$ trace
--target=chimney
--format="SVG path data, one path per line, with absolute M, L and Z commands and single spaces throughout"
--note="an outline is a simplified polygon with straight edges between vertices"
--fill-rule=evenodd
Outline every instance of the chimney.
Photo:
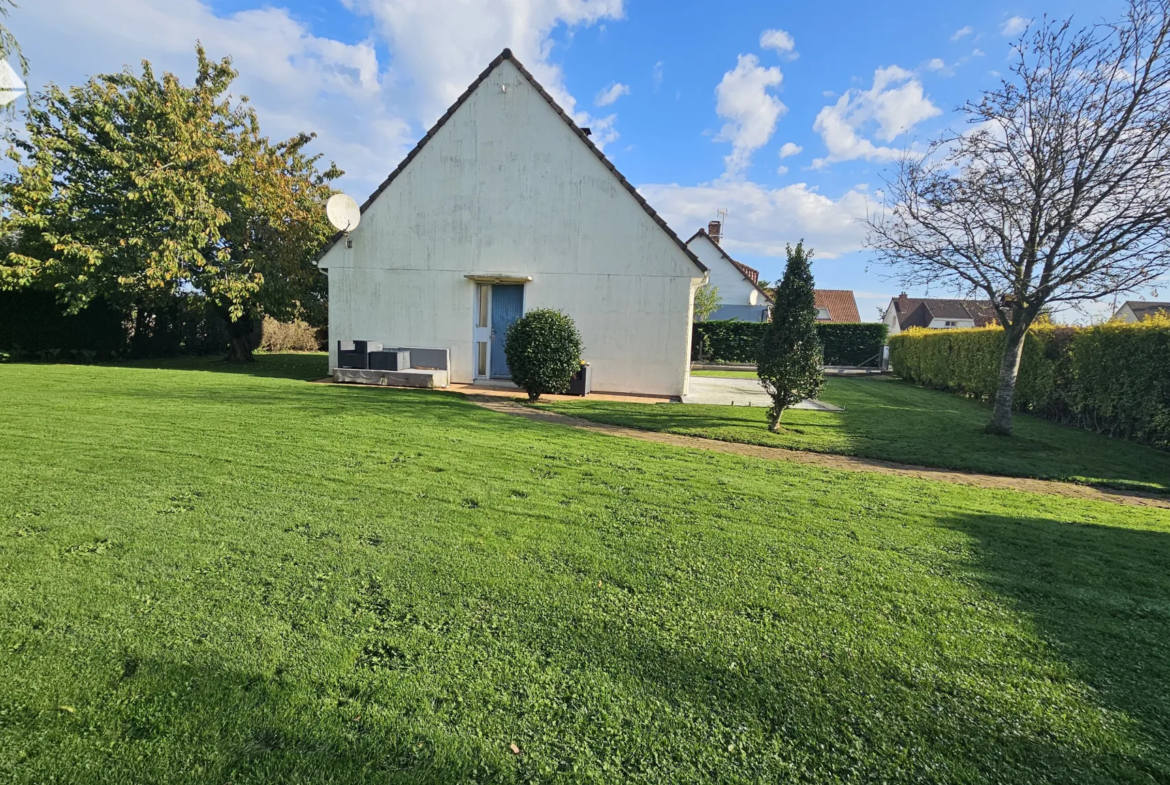
M 708 226 L 708 235 L 713 242 L 718 245 L 720 243 L 722 235 L 722 228 L 721 221 L 711 221 Z

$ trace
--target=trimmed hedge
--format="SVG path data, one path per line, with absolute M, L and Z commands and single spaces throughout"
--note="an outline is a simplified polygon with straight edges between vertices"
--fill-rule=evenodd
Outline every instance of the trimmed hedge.
M 67 360 L 87 357 L 110 359 L 125 351 L 126 333 L 121 313 L 100 300 L 74 315 L 64 315 L 53 292 L 32 290 L 0 291 L 0 351 L 19 359 L 52 359 Z
M 568 391 L 572 379 L 581 369 L 582 340 L 574 322 L 569 316 L 560 311 L 549 309 L 535 309 L 524 314 L 507 329 L 504 348 L 505 358 L 514 383 L 528 393 L 529 399 L 535 401 L 544 393 L 560 394 Z
M 11 360 L 67 361 L 111 360 L 127 356 L 137 358 L 208 354 L 226 352 L 229 338 L 226 325 L 202 299 L 190 296 L 177 296 L 156 307 L 133 309 L 125 313 L 99 298 L 76 315 L 65 315 L 53 292 L 26 289 L 15 291 L 0 291 L 0 352 Z M 257 324 L 253 345 L 259 345 L 261 334 Z
M 768 324 L 731 320 L 694 323 L 694 359 L 714 362 L 757 363 L 757 348 Z M 817 323 L 818 336 L 824 348 L 824 361 L 826 365 L 858 365 L 869 360 L 879 354 L 887 336 L 887 325 L 879 323 Z
M 855 366 L 873 360 L 880 353 L 888 335 L 888 326 L 882 323 L 817 323 L 817 331 L 824 350 L 825 365 Z
M 1163 448 L 1170 448 L 1170 318 L 1158 318 L 1135 324 L 1110 324 L 1086 328 L 1040 327 L 1031 330 L 1025 344 L 1015 398 L 1015 408 L 1064 423 Z M 890 338 L 891 365 L 896 375 L 915 383 L 985 400 L 994 398 L 1005 335 L 1000 327 L 964 330 L 913 330 Z

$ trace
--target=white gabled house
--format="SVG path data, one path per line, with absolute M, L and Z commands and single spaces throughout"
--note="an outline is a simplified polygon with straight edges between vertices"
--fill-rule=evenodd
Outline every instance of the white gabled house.
M 335 236 L 318 261 L 329 277 L 330 367 L 337 367 L 337 341 L 368 340 L 391 346 L 449 350 L 451 382 L 468 383 L 509 378 L 502 347 L 505 329 L 523 312 L 535 308 L 558 308 L 574 318 L 584 342 L 584 359 L 591 363 L 593 390 L 681 397 L 688 391 L 693 292 L 707 281 L 706 268 L 506 48 L 487 68 L 365 202 L 360 227 L 344 242 Z
M 1170 315 L 1170 302 L 1126 301 L 1112 317 L 1116 321 L 1127 323 L 1137 323 L 1158 314 Z
M 707 319 L 711 321 L 737 319 L 741 321 L 756 322 L 768 321 L 772 305 L 772 301 L 767 292 L 758 285 L 758 271 L 732 259 L 721 247 L 721 221 L 711 221 L 707 230 L 700 229 L 687 242 L 687 246 L 709 270 L 710 285 L 718 288 L 721 306 Z

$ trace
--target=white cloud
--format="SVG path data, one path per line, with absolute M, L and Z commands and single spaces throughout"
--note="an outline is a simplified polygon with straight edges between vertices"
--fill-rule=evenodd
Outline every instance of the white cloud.
M 789 167 L 783 165 L 777 166 L 777 174 L 783 176 L 789 172 Z
M 943 71 L 947 69 L 945 61 L 939 58 L 934 58 L 927 62 L 926 67 L 929 70 L 935 72 Z
M 961 28 L 952 35 L 950 40 L 953 42 L 958 41 L 974 32 L 974 28 L 968 25 Z
M 662 84 L 664 77 L 664 65 L 663 61 L 657 61 L 652 70 L 651 78 L 654 85 L 655 92 L 658 88 Z
M 925 120 L 941 114 L 941 110 L 926 97 L 921 82 L 910 72 L 896 66 L 876 69 L 873 85 L 869 90 L 850 89 L 833 105 L 824 107 L 817 116 L 813 129 L 821 135 L 829 154 L 812 162 L 815 168 L 834 162 L 861 159 L 877 161 L 897 160 L 904 151 L 895 148 L 876 145 L 860 133 L 864 128 L 876 124 L 876 135 L 881 141 L 889 142 Z
M 857 189 L 851 189 L 837 200 L 825 197 L 804 183 L 772 189 L 753 182 L 721 180 L 692 187 L 673 184 L 640 186 L 639 190 L 672 227 L 684 236 L 689 236 L 695 227 L 705 226 L 715 206 L 727 208 L 734 219 L 735 235 L 724 242 L 729 249 L 740 253 L 785 258 L 785 243 L 794 243 L 803 238 L 820 259 L 830 259 L 863 249 L 866 234 L 865 217 L 876 205 Z
M 788 108 L 767 91 L 781 84 L 783 76 L 777 67 L 763 68 L 756 56 L 748 54 L 739 56 L 736 68 L 725 73 L 716 90 L 718 115 L 728 120 L 715 140 L 731 142 L 733 151 L 725 158 L 726 173 L 731 176 L 740 174 L 749 165 L 752 154 L 770 140 L 778 120 Z
M 576 27 L 622 16 L 622 0 L 481 0 L 472 4 L 454 0 L 401 3 L 388 0 L 342 0 L 350 11 L 373 18 L 375 31 L 365 42 L 349 43 L 317 35 L 287 10 L 273 6 L 217 16 L 209 0 L 56 0 L 52 3 L 22 3 L 19 16 L 21 42 L 32 63 L 34 90 L 51 80 L 63 85 L 79 84 L 92 74 L 114 72 L 143 59 L 190 82 L 194 74 L 194 43 L 200 39 L 214 58 L 230 54 L 240 74 L 232 92 L 249 96 L 260 117 L 263 132 L 278 139 L 300 131 L 318 132 L 310 151 L 323 152 L 348 173 L 340 185 L 361 197 L 389 173 L 421 134 L 505 46 L 509 46 L 575 120 L 594 129 L 597 144 L 616 138 L 613 116 L 596 118 L 576 109 L 576 102 L 565 88 L 561 71 L 551 60 L 551 31 L 558 26 Z M 379 62 L 376 36 L 386 39 L 394 62 Z
M 803 151 L 803 147 L 799 146 L 792 142 L 785 142 L 779 150 L 779 155 L 781 159 L 787 158 L 791 156 L 799 154 Z
M 795 49 L 794 39 L 788 32 L 777 29 L 769 29 L 762 32 L 760 38 L 760 44 L 761 48 L 773 50 L 779 54 L 785 55 L 790 60 L 796 60 L 799 56 Z
M 550 35 L 558 26 L 576 28 L 623 16 L 623 0 L 478 0 L 472 4 L 462 0 L 427 0 L 423 2 L 400 2 L 396 0 L 347 0 L 356 11 L 371 16 L 394 56 L 394 69 L 409 77 L 408 89 L 423 124 L 430 125 L 446 110 L 492 59 L 508 46 L 568 114 L 581 125 L 596 126 L 599 121 L 576 108 L 576 99 L 565 88 L 563 71 L 550 58 L 554 46 Z
M 978 48 L 977 48 L 972 51 L 971 56 L 974 57 L 981 57 L 985 56 L 985 52 Z
M 315 131 L 319 138 L 308 147 L 310 152 L 322 152 L 348 172 L 342 185 L 363 194 L 386 175 L 409 148 L 414 134 L 409 120 L 390 111 L 389 79 L 371 40 L 353 44 L 317 36 L 285 10 L 271 7 L 218 16 L 200 0 L 57 0 L 53 3 L 25 3 L 20 10 L 20 41 L 31 61 L 33 89 L 40 89 L 51 80 L 63 86 L 78 84 L 94 74 L 116 72 L 147 58 L 159 73 L 168 70 L 190 84 L 195 74 L 195 40 L 201 40 L 212 58 L 230 55 L 240 75 L 231 92 L 249 96 L 260 117 L 262 132 L 277 139 L 302 131 Z
M 594 103 L 599 107 L 612 105 L 615 102 L 622 96 L 630 94 L 630 86 L 614 82 L 595 96 Z
M 1004 22 L 1001 26 L 1000 31 L 1003 36 L 1008 37 L 1015 37 L 1022 33 L 1029 27 L 1031 20 L 1027 18 L 1019 16 L 1013 16 Z

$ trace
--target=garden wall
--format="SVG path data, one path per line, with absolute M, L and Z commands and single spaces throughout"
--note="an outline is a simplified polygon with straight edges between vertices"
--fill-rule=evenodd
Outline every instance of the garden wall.
M 1170 449 L 1170 317 L 1133 324 L 1110 324 L 1086 328 L 1044 327 L 1032 328 L 1025 343 L 1015 400 L 1016 409 L 1110 435 Z M 1005 339 L 1002 329 L 997 327 L 967 330 L 914 330 L 890 338 L 891 365 L 895 374 L 916 383 L 985 400 L 993 399 Z
M 769 324 L 737 321 L 710 321 L 694 323 L 694 359 L 712 362 L 743 363 L 757 363 L 757 346 Z M 824 361 L 826 365 L 858 365 L 870 360 L 879 354 L 887 336 L 887 326 L 879 323 L 817 323 L 817 332 L 824 348 Z

